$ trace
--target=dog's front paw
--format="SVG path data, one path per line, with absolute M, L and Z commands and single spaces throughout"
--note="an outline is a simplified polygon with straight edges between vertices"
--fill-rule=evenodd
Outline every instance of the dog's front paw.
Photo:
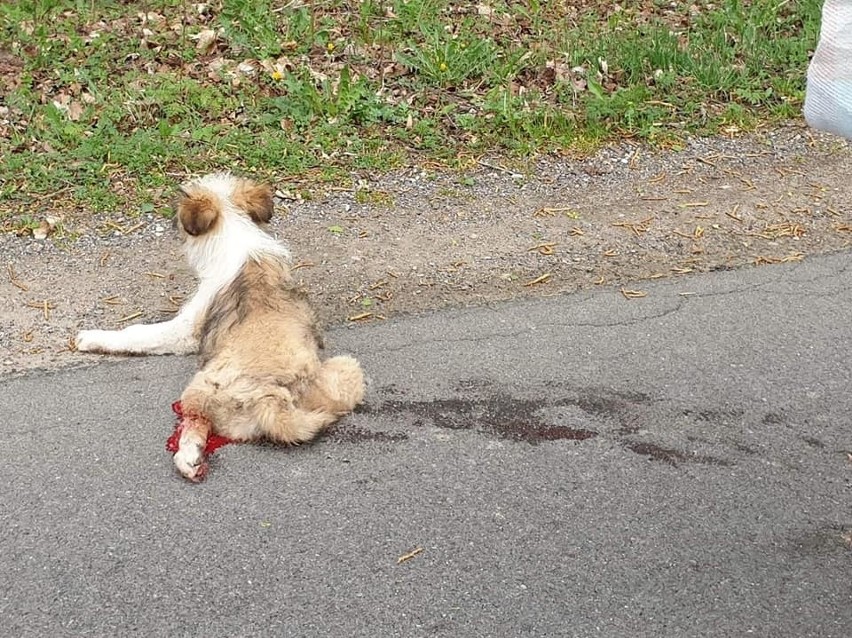
M 102 330 L 83 330 L 78 333 L 75 338 L 75 345 L 77 350 L 81 352 L 108 352 L 111 350 L 110 345 L 110 340 L 111 332 Z
M 194 482 L 200 482 L 207 473 L 208 465 L 201 446 L 194 442 L 181 442 L 178 450 L 174 456 L 174 462 L 179 472 L 187 479 Z

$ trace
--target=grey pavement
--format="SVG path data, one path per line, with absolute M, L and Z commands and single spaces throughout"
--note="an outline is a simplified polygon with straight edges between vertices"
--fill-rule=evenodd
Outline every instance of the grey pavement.
M 366 405 L 314 444 L 288 450 L 267 445 L 232 445 L 216 453 L 207 482 L 191 486 L 178 477 L 163 446 L 174 422 L 169 407 L 194 368 L 191 358 L 139 358 L 0 381 L 3 446 L 0 450 L 0 634 L 7 636 L 700 636 L 852 636 L 852 252 L 802 262 L 638 284 L 648 297 L 626 300 L 617 289 L 434 313 L 329 331 L 329 350 L 358 355 L 372 380 Z M 398 565 L 399 557 L 417 548 L 423 551 Z

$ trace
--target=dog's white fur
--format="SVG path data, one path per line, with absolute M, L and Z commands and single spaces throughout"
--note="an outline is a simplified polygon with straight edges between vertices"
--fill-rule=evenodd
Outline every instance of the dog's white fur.
M 289 250 L 266 233 L 260 225 L 269 220 L 273 210 L 271 189 L 227 173 L 210 175 L 184 185 L 176 216 L 188 261 L 200 280 L 197 292 L 174 319 L 162 323 L 131 326 L 119 331 L 88 330 L 80 332 L 75 340 L 78 350 L 135 354 L 183 354 L 200 352 L 201 366 L 181 396 L 185 425 L 174 460 L 179 471 L 190 480 L 201 480 L 207 468 L 203 451 L 211 431 L 240 441 L 266 437 L 279 442 L 294 444 L 306 441 L 360 403 L 364 395 L 364 375 L 357 361 L 347 355 L 320 360 L 321 340 L 314 315 L 303 293 L 293 284 L 289 270 Z
M 223 206 L 222 232 L 197 236 L 187 236 L 184 245 L 185 255 L 199 280 L 198 290 L 173 319 L 161 323 L 132 325 L 118 331 L 96 330 L 82 330 L 75 338 L 76 350 L 83 352 L 159 355 L 170 354 L 192 354 L 197 352 L 199 341 L 199 325 L 216 295 L 226 288 L 249 259 L 266 255 L 289 259 L 290 255 L 287 247 L 271 237 L 249 218 L 235 210 L 231 195 L 240 179 L 226 172 L 204 176 L 192 183 L 216 195 Z

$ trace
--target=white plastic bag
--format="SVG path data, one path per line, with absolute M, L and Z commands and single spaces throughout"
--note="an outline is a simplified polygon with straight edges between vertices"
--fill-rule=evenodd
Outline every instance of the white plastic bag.
M 852 0 L 826 0 L 823 7 L 820 37 L 817 48 L 808 69 L 804 114 L 807 123 L 814 128 L 852 139 Z

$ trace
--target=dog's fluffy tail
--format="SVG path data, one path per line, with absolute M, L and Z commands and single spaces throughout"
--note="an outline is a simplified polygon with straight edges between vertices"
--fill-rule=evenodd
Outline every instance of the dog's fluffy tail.
M 308 410 L 293 406 L 293 402 L 284 400 L 280 397 L 269 395 L 255 402 L 251 410 L 259 430 L 268 438 L 285 444 L 297 444 L 312 440 L 319 432 L 337 419 L 338 415 L 323 410 Z
M 341 416 L 351 411 L 364 400 L 365 388 L 365 381 L 363 371 L 356 359 L 349 356 L 336 356 L 325 361 L 321 366 L 318 374 L 303 396 L 300 402 L 305 409 L 326 411 Z
M 358 362 L 350 356 L 338 356 L 325 361 L 321 366 L 317 376 L 312 380 L 296 403 L 290 398 L 267 396 L 256 404 L 255 417 L 260 428 L 268 438 L 290 444 L 304 442 L 312 439 L 323 429 L 344 415 L 352 411 L 363 399 L 365 391 L 364 374 Z

